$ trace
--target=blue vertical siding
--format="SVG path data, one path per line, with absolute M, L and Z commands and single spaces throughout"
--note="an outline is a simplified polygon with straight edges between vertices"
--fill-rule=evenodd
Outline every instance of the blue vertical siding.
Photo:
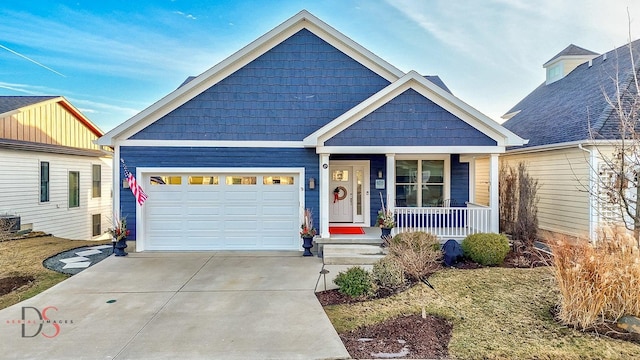
M 255 167 L 305 167 L 304 185 L 305 189 L 305 207 L 310 208 L 315 214 L 319 214 L 319 159 L 314 149 L 287 149 L 265 148 L 208 148 L 174 147 L 122 147 L 120 153 L 130 171 L 135 175 L 136 167 L 236 167 L 240 168 Z M 130 239 L 136 239 L 136 202 L 130 190 L 119 186 L 121 215 L 127 217 L 128 227 L 131 231 Z M 316 178 L 316 187 L 313 191 L 307 187 L 309 178 Z M 144 190 L 146 184 L 142 184 Z
M 325 146 L 452 146 L 456 145 L 473 146 L 495 146 L 497 142 L 417 92 L 413 89 L 409 89 L 385 104 L 335 136 L 325 142 Z
M 302 139 L 390 84 L 388 81 L 307 30 L 303 29 L 243 67 L 131 137 L 137 139 L 189 140 L 274 140 L 297 141 Z
M 458 206 L 465 206 L 465 204 L 469 199 L 469 164 L 460 162 L 460 154 L 451 154 L 451 187 L 450 191 L 452 203 L 454 203 Z

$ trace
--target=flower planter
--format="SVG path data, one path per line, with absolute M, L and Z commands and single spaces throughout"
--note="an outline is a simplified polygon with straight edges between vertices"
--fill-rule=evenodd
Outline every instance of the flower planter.
M 121 239 L 113 242 L 113 252 L 115 256 L 126 256 L 127 254 L 124 249 L 127 247 L 126 241 L 126 237 Z
M 381 229 L 382 233 L 381 234 L 381 238 L 384 239 L 391 236 L 391 228 L 387 228 L 383 227 Z
M 304 251 L 303 256 L 313 256 L 312 252 L 310 251 L 313 246 L 313 237 L 302 237 L 303 241 L 303 245 Z

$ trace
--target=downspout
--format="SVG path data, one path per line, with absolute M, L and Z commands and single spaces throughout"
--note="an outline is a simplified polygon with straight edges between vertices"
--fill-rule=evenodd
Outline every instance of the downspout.
M 579 149 L 588 153 L 589 155 L 589 201 L 590 205 L 589 210 L 589 237 L 592 243 L 595 244 L 596 238 L 597 227 L 599 223 L 598 211 L 597 210 L 598 205 L 597 198 L 598 192 L 596 171 L 598 167 L 598 160 L 595 151 L 584 148 L 582 144 L 578 144 Z

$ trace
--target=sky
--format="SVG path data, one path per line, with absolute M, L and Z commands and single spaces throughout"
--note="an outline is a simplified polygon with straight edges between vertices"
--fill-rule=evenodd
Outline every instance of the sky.
M 640 1 L 634 0 L 317 0 L 310 1 L 186 0 L 113 0 L 107 1 L 3 0 L 0 10 L 0 95 L 62 95 L 105 132 L 120 124 L 176 89 L 187 77 L 200 74 L 304 9 L 404 72 L 414 70 L 424 75 L 439 75 L 454 95 L 498 122 L 502 122 L 501 116 L 544 81 L 545 75 L 542 65 L 571 43 L 598 53 L 606 52 L 640 37 Z

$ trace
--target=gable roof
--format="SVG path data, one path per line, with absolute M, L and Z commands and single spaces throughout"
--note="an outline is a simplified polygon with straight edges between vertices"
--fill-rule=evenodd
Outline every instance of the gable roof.
M 498 146 L 521 146 L 527 142 L 493 120 L 454 96 L 449 92 L 414 71 L 410 71 L 403 77 L 388 86 L 305 138 L 303 143 L 307 146 L 313 146 L 320 147 L 324 146 L 325 142 L 396 97 L 408 89 L 413 89 L 444 109 L 496 141 Z
M 84 115 L 63 96 L 0 96 L 0 118 L 12 115 L 13 113 L 21 111 L 24 108 L 46 102 L 56 102 L 66 110 L 68 111 L 93 133 L 98 137 L 103 136 L 104 132 Z
M 16 110 L 26 106 L 32 105 L 37 103 L 55 98 L 57 96 L 0 96 L 0 117 L 6 113 Z
M 575 45 L 571 44 L 563 50 L 545 63 L 543 66 L 545 66 L 550 63 L 559 58 L 565 56 L 575 56 L 596 55 L 600 55 L 594 52 Z
M 99 145 L 113 145 L 115 139 L 125 139 L 133 135 L 224 79 L 228 76 L 265 53 L 302 29 L 306 29 L 390 82 L 394 81 L 401 77 L 404 73 L 311 14 L 305 9 L 224 60 L 193 79 L 186 81 L 178 88 L 160 100 L 138 114 L 108 132 L 97 141 Z
M 605 95 L 612 96 L 615 92 L 617 79 L 621 89 L 627 89 L 633 79 L 633 73 L 640 71 L 640 39 L 617 48 L 580 65 L 560 80 L 549 84 L 543 83 L 506 113 L 504 117 L 509 119 L 502 125 L 522 137 L 529 139 L 528 147 L 590 140 L 592 132 L 598 139 L 615 139 L 617 135 L 617 118 L 613 109 L 607 102 Z M 629 45 L 632 47 L 635 69 L 633 69 Z

